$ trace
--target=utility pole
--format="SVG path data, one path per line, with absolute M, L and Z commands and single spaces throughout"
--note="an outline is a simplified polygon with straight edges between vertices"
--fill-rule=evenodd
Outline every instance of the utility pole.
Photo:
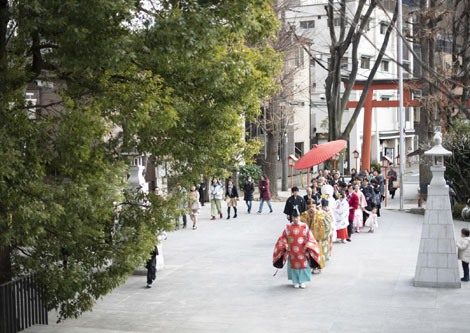
M 287 118 L 285 112 L 284 114 L 285 109 L 284 100 L 279 104 L 281 116 L 281 154 L 282 172 L 281 191 L 288 191 L 287 180 L 288 171 L 287 160 L 288 156 L 287 149 Z
M 403 104 L 403 55 L 402 22 L 402 0 L 398 0 L 398 51 L 398 68 L 399 90 L 399 119 L 400 143 L 399 147 L 400 163 L 399 168 L 400 190 L 400 210 L 404 210 L 404 177 L 405 157 L 405 153 L 406 139 L 404 135 L 405 123 L 405 114 Z

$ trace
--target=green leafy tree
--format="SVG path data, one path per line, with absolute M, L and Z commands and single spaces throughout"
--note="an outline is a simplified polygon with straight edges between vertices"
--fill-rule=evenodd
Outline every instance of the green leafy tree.
M 189 183 L 196 175 L 220 172 L 243 158 L 252 154 L 258 143 L 242 141 L 242 118 L 254 116 L 259 108 L 259 101 L 267 96 L 274 87 L 272 77 L 278 68 L 278 57 L 268 44 L 276 23 L 267 0 L 219 1 L 159 1 L 159 7 L 149 10 L 136 0 L 72 0 L 18 1 L 0 0 L 0 148 L 0 282 L 36 271 L 47 290 L 48 306 L 59 310 L 59 320 L 79 315 L 84 311 L 90 310 L 97 299 L 125 281 L 126 276 L 147 259 L 156 240 L 156 233 L 169 228 L 171 220 L 179 215 L 177 201 L 127 189 L 128 159 L 126 152 L 152 153 L 157 163 L 166 161 L 180 181 Z M 24 92 L 37 80 L 53 82 L 58 99 L 39 105 L 28 105 Z M 118 216 L 115 210 L 116 201 L 120 208 Z
M 464 203 L 470 198 L 470 139 L 469 135 L 470 131 L 470 120 L 460 117 L 461 118 L 454 119 L 452 125 L 444 137 L 444 146 L 454 154 L 450 157 L 445 159 L 446 168 L 445 177 L 452 181 L 452 186 L 455 190 L 459 202 Z

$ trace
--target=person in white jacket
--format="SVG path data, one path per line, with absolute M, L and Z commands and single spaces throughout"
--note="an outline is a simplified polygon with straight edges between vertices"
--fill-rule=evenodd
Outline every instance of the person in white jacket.
M 458 249 L 458 259 L 462 261 L 462 265 L 464 274 L 464 277 L 460 279 L 462 280 L 460 281 L 468 282 L 470 279 L 469 273 L 470 251 L 470 233 L 469 229 L 465 228 L 461 229 L 461 236 L 462 238 L 458 241 L 457 241 L 456 245 Z
M 224 190 L 222 185 L 220 183 L 217 178 L 213 178 L 211 186 L 209 190 L 211 205 L 211 213 L 212 217 L 211 220 L 215 220 L 216 210 L 222 220 L 223 216 L 221 208 L 221 203 L 223 195 Z

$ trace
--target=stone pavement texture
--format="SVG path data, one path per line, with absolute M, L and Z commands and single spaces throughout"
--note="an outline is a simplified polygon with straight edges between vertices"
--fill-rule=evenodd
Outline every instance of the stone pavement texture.
M 131 276 L 125 284 L 98 302 L 94 311 L 55 325 L 55 315 L 50 313 L 50 325 L 34 327 L 24 331 L 30 333 L 55 332 L 66 333 L 159 332 L 369 332 L 469 332 L 470 284 L 463 284 L 461 289 L 440 289 L 418 288 L 412 286 L 419 245 L 423 216 L 389 210 L 383 211 L 378 230 L 374 234 L 366 233 L 355 234 L 350 244 L 335 244 L 332 257 L 326 268 L 321 274 L 313 276 L 306 289 L 294 289 L 287 279 L 285 267 L 273 278 L 272 253 L 275 242 L 285 226 L 286 220 L 282 213 L 284 203 L 274 203 L 275 213 L 247 214 L 242 201 L 238 219 L 209 221 L 209 206 L 203 207 L 198 230 L 185 229 L 170 233 L 164 242 L 165 268 L 157 274 L 153 289 L 145 289 L 145 276 Z M 457 235 L 464 222 L 456 222 Z

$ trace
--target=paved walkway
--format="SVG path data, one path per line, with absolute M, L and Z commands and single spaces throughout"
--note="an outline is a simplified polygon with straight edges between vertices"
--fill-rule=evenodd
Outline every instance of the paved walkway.
M 26 331 L 30 333 L 49 332 L 71 333 L 114 332 L 336 332 L 469 332 L 470 284 L 465 284 L 459 290 L 415 288 L 412 284 L 420 238 L 422 216 L 387 210 L 379 220 L 380 227 L 375 234 L 355 234 L 351 243 L 335 245 L 332 259 L 321 274 L 315 275 L 305 290 L 294 289 L 287 280 L 285 268 L 273 278 L 272 252 L 275 241 L 282 231 L 286 221 L 282 213 L 284 203 L 274 203 L 275 213 L 247 214 L 243 206 L 237 219 L 209 221 L 209 207 L 205 206 L 202 211 L 199 229 L 195 231 L 188 229 L 170 233 L 164 244 L 165 268 L 158 273 L 155 285 L 152 289 L 145 289 L 145 276 L 131 276 L 125 284 L 99 302 L 93 312 L 83 314 L 79 319 L 66 321 L 59 325 L 54 324 L 54 314 L 50 315 L 51 326 L 34 326 Z M 465 223 L 456 222 L 456 231 Z

